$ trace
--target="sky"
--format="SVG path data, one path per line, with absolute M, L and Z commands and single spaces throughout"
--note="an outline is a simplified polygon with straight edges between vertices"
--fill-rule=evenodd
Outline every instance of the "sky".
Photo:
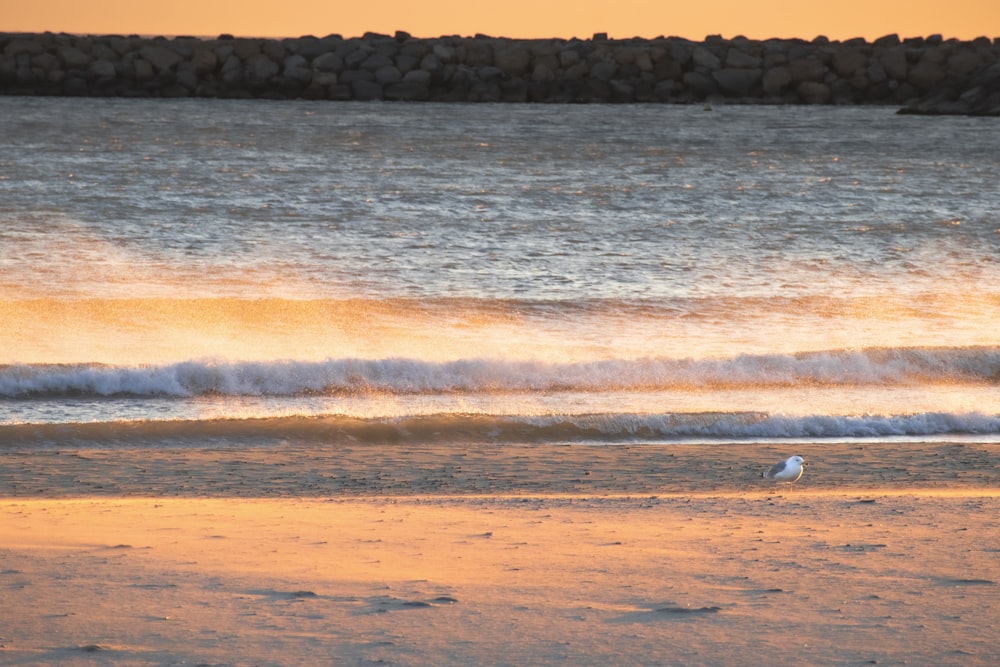
M 1000 0 L 837 0 L 833 2 L 810 2 L 806 0 L 728 0 L 672 2 L 663 0 L 507 0 L 498 4 L 466 0 L 384 0 L 346 3 L 333 0 L 296 0 L 287 3 L 270 0 L 179 0 L 149 3 L 132 0 L 0 0 L 0 32 L 63 32 L 89 34 L 189 35 L 209 38 L 224 33 L 248 37 L 291 37 L 336 34 L 351 38 L 369 32 L 392 34 L 403 30 L 416 37 L 487 34 L 496 37 L 527 38 L 588 38 L 601 31 L 613 38 L 675 36 L 696 40 L 718 34 L 728 38 L 742 35 L 751 39 L 828 37 L 837 40 L 861 37 L 871 40 L 894 32 L 902 37 L 940 34 L 947 38 L 972 39 L 979 36 L 1000 37 Z

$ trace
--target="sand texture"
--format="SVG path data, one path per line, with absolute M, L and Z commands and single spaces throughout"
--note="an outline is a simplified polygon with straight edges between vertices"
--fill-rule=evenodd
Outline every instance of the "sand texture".
M 767 445 L 699 445 L 663 447 L 411 447 L 398 445 L 344 449 L 294 447 L 216 450 L 139 449 L 4 451 L 0 472 L 0 665 L 1000 665 L 1000 456 L 991 444 L 899 444 L 794 446 L 810 463 L 802 480 L 791 490 L 758 480 L 760 471 L 791 450 Z

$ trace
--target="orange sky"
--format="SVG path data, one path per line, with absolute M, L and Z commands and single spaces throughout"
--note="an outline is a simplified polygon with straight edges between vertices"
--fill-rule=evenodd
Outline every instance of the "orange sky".
M 861 36 L 870 39 L 894 32 L 903 37 L 936 34 L 963 39 L 1000 36 L 1000 0 L 838 0 L 834 2 L 810 2 L 806 0 L 730 0 L 671 2 L 664 0 L 509 0 L 499 4 L 462 0 L 384 0 L 346 3 L 333 0 L 296 0 L 287 3 L 268 0 L 174 0 L 168 3 L 145 3 L 134 0 L 41 0 L 5 1 L 0 17 L 0 31 L 61 32 L 104 34 L 176 35 L 214 36 L 223 33 L 272 37 L 337 34 L 350 37 L 369 31 L 391 34 L 400 29 L 419 37 L 484 34 L 520 38 L 553 37 L 589 37 L 596 32 L 607 32 L 612 38 L 678 36 L 699 40 L 710 34 L 756 38 L 827 36 L 835 40 Z

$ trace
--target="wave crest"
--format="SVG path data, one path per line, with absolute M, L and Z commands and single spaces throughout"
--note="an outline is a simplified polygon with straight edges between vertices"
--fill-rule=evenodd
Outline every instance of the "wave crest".
M 1000 435 L 1000 417 L 980 414 L 923 413 L 910 415 L 822 416 L 789 417 L 750 412 L 738 413 L 715 412 L 648 415 L 634 414 L 614 414 L 523 416 L 468 414 L 446 414 L 370 419 L 333 415 L 318 417 L 283 417 L 256 419 L 112 422 L 73 424 L 27 424 L 0 426 L 0 446 L 9 447 L 46 445 L 63 446 L 94 444 L 191 446 L 195 445 L 236 446 L 291 440 L 333 445 L 347 443 L 457 443 L 486 442 L 500 444 L 578 443 L 604 444 L 672 441 L 690 439 L 802 439 L 961 435 Z
M 75 397 L 187 397 L 207 395 L 246 396 L 350 395 L 374 392 L 391 394 L 592 391 L 859 385 L 903 385 L 950 382 L 1000 382 L 1000 347 L 973 348 L 889 348 L 764 355 L 744 355 L 723 359 L 667 359 L 611 360 L 563 364 L 532 361 L 510 361 L 479 359 L 433 362 L 410 359 L 332 359 L 324 361 L 221 362 L 206 359 L 159 366 L 114 366 L 95 364 L 52 365 L 48 364 L 0 366 L 0 397 L 9 399 Z

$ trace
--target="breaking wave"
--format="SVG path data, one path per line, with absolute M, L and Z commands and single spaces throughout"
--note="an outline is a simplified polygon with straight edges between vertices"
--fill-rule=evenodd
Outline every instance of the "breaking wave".
M 333 359 L 321 361 L 226 362 L 203 360 L 156 366 L 118 366 L 98 364 L 45 364 L 0 366 L 0 398 L 119 397 L 272 396 L 390 394 L 477 393 L 638 390 L 863 385 L 914 385 L 924 383 L 1000 383 L 1000 347 L 965 347 L 961 348 L 885 348 L 768 355 L 743 355 L 722 359 L 679 359 L 659 358 L 562 363 L 476 359 L 436 362 L 399 358 L 371 360 L 357 359 Z
M 288 441 L 336 445 L 374 443 L 463 443 L 482 442 L 503 444 L 574 443 L 606 444 L 673 441 L 691 439 L 770 439 L 875 438 L 906 436 L 978 435 L 994 436 L 1000 434 L 1000 417 L 981 414 L 926 413 L 907 415 L 825 416 L 785 417 L 752 412 L 734 413 L 714 412 L 648 415 L 628 414 L 555 415 L 541 416 L 462 414 L 442 414 L 370 419 L 333 415 L 317 417 L 285 417 L 242 419 L 184 420 L 0 425 L 0 446 L 150 446 L 241 446 Z

